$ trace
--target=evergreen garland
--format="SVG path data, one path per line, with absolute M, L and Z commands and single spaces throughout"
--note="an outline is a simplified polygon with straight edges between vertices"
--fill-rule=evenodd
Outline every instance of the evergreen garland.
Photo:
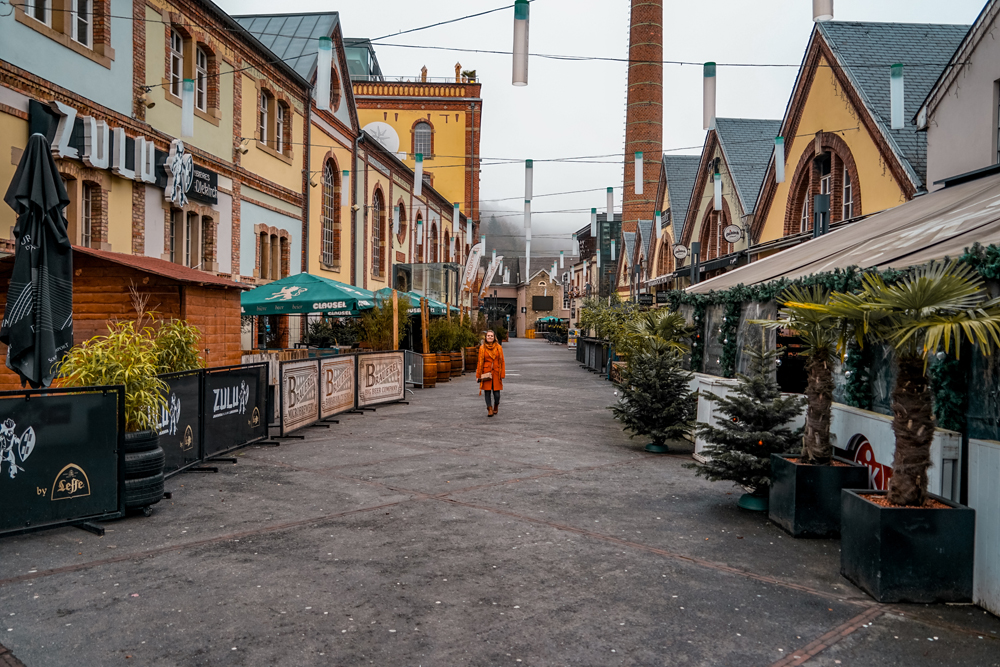
M 968 402 L 968 384 L 962 362 L 950 353 L 943 359 L 939 359 L 931 365 L 928 375 L 931 382 L 935 420 L 938 427 L 955 431 L 964 432 L 966 428 L 966 418 Z
M 690 370 L 696 372 L 702 372 L 704 365 L 704 356 L 707 343 L 707 311 L 709 304 L 706 302 L 699 302 L 694 304 L 694 311 L 693 315 L 694 323 L 693 331 L 691 341 L 690 364 Z
M 735 376 L 738 352 L 738 335 L 739 325 L 742 314 L 742 303 L 734 301 L 726 304 L 724 311 L 724 318 L 720 330 L 720 336 L 722 340 L 723 350 L 721 358 L 721 366 L 723 377 L 730 378 Z
M 862 347 L 853 339 L 849 344 L 843 367 L 846 380 L 845 403 L 851 406 L 871 411 L 874 401 L 872 386 L 872 371 L 873 357 L 871 345 Z
M 967 248 L 959 260 L 972 266 L 983 278 L 991 280 L 1000 280 L 1000 249 L 997 245 L 991 244 L 987 246 L 983 246 L 976 241 L 971 248 Z

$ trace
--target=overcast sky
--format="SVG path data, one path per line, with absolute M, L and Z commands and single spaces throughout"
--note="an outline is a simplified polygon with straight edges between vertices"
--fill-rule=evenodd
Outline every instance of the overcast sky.
M 511 86 L 511 56 L 393 47 L 388 44 L 511 51 L 513 10 L 507 9 L 488 15 L 376 42 L 377 57 L 386 76 L 416 76 L 425 64 L 431 76 L 454 76 L 454 63 L 476 70 L 483 83 L 482 206 L 520 217 L 523 206 L 523 163 L 488 166 L 492 158 L 534 159 L 533 236 L 561 235 L 569 249 L 569 234 L 589 222 L 589 207 L 605 208 L 605 187 L 616 185 L 616 202 L 620 207 L 623 165 L 626 63 L 530 58 L 528 87 Z M 720 117 L 782 118 L 812 26 L 811 0 L 714 0 L 710 2 L 664 1 L 664 59 L 695 62 L 718 61 L 718 113 Z M 536 0 L 531 4 L 530 47 L 531 53 L 627 58 L 630 0 Z M 437 0 L 421 3 L 405 0 L 333 1 L 297 0 L 294 12 L 339 11 L 345 36 L 373 38 L 503 6 L 511 0 Z M 679 154 L 697 154 L 705 136 L 701 123 L 701 66 L 664 65 L 664 149 Z M 981 10 L 985 0 L 835 0 L 835 20 L 971 24 Z M 215 0 L 231 14 L 275 12 L 274 0 Z M 592 155 L 614 155 L 610 163 L 586 164 L 546 163 L 541 160 Z M 789 67 L 725 68 L 726 62 L 793 65 Z M 589 189 L 594 192 L 548 197 L 543 194 Z M 543 214 L 568 209 L 584 209 L 578 212 Z

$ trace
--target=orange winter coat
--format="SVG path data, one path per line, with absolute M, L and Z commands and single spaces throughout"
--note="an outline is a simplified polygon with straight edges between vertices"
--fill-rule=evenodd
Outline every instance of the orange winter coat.
M 505 362 L 501 343 L 495 342 L 491 348 L 485 343 L 480 345 L 476 375 L 478 380 L 484 373 L 492 373 L 492 379 L 480 382 L 480 390 L 490 390 L 499 391 L 503 389 L 502 381 L 505 376 Z

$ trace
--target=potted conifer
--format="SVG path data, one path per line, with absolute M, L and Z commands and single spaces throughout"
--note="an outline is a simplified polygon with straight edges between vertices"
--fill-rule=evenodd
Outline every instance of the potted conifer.
M 872 273 L 862 276 L 862 288 L 858 294 L 833 293 L 825 306 L 810 306 L 852 323 L 858 345 L 871 341 L 890 343 L 896 352 L 897 380 L 892 396 L 895 449 L 892 475 L 888 491 L 842 491 L 841 573 L 880 602 L 907 602 L 961 601 L 971 599 L 973 575 L 975 511 L 927 491 L 934 418 L 926 370 L 929 356 L 949 352 L 954 344 L 956 355 L 965 341 L 976 346 L 987 355 L 1000 340 L 1000 302 L 989 297 L 981 277 L 969 266 L 952 261 L 932 263 L 915 269 L 895 284 L 887 284 L 880 275 Z
M 804 287 L 796 285 L 786 289 L 778 300 L 781 307 L 778 320 L 756 322 L 768 328 L 789 330 L 798 336 L 806 359 L 807 386 L 806 391 L 807 407 L 801 453 L 771 453 L 772 482 L 769 488 L 769 518 L 794 537 L 826 537 L 839 535 L 841 522 L 841 488 L 868 489 L 868 472 L 866 467 L 833 455 L 830 433 L 831 413 L 833 398 L 833 373 L 841 327 L 841 321 L 828 312 L 810 306 L 827 304 L 830 292 L 820 286 Z
M 706 462 L 687 465 L 696 469 L 697 473 L 713 481 L 731 481 L 743 487 L 746 491 L 737 502 L 742 509 L 764 512 L 768 507 L 768 493 L 772 479 L 771 454 L 789 452 L 800 442 L 802 429 L 792 430 L 788 425 L 802 410 L 804 399 L 797 396 L 783 396 L 773 375 L 777 352 L 766 349 L 766 341 L 762 341 L 761 349 L 746 347 L 744 352 L 749 358 L 748 374 L 738 376 L 738 384 L 733 396 L 723 397 L 710 393 L 705 394 L 718 405 L 717 410 L 727 418 L 718 425 L 701 424 L 698 432 L 709 444 L 704 451 Z

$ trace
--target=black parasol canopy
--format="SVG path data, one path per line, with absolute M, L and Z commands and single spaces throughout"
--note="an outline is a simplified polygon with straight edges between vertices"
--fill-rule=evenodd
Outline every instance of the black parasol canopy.
M 69 203 L 67 192 L 57 170 L 47 139 L 42 134 L 32 134 L 3 200 L 18 214 L 14 231 L 15 257 L 0 334 L 0 341 L 8 346 L 6 365 L 34 388 L 50 385 L 56 373 L 57 363 L 73 344 L 72 309 L 72 248 L 63 211 Z

